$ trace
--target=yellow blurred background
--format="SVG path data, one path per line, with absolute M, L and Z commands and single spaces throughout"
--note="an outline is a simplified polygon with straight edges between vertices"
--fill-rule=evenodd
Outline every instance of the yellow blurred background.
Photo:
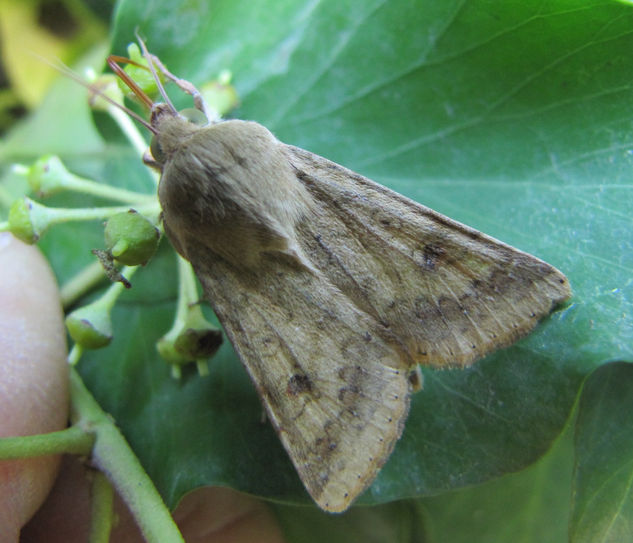
M 0 134 L 4 132 L 21 116 L 39 104 L 57 75 L 56 71 L 46 64 L 40 57 L 52 62 L 60 61 L 70 65 L 89 49 L 107 39 L 108 25 L 115 0 L 0 0 Z

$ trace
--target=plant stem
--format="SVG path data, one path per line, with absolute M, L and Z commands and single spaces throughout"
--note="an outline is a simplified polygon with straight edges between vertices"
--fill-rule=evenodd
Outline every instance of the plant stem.
M 144 156 L 145 152 L 148 148 L 148 145 L 138 129 L 129 116 L 122 110 L 110 104 L 106 110 L 115 121 L 142 158 Z M 148 169 L 156 186 L 158 186 L 159 176 L 155 171 Z
M 179 283 L 179 293 L 176 317 L 176 321 L 181 327 L 184 323 L 188 312 L 189 306 L 197 301 L 197 293 L 194 273 L 191 264 L 181 256 L 177 255 L 178 261 Z
M 92 503 L 91 514 L 91 526 L 88 543 L 109 543 L 114 517 L 113 504 L 114 490 L 110 482 L 104 474 L 98 471 L 94 471 L 91 489 L 91 499 Z
M 106 219 L 115 214 L 129 211 L 130 206 L 116 206 L 114 207 L 69 208 L 46 208 L 49 213 L 50 221 L 50 225 L 55 224 L 59 224 L 72 221 L 84 221 L 91 220 Z M 159 208 L 157 202 L 153 202 L 155 203 L 142 205 L 135 208 L 137 212 L 143 215 L 158 216 Z
M 150 194 L 145 194 L 136 192 L 106 184 L 100 183 L 74 175 L 64 181 L 64 187 L 69 190 L 76 192 L 136 205 L 146 202 L 151 202 L 155 201 L 155 196 Z
M 96 261 L 85 267 L 62 286 L 60 295 L 63 307 L 67 308 L 80 298 L 84 294 L 106 278 L 103 268 L 99 262 Z
M 83 349 L 80 345 L 74 344 L 72 349 L 69 354 L 67 358 L 68 363 L 71 367 L 77 364 L 83 353 Z
M 186 325 L 191 305 L 197 301 L 197 293 L 194 273 L 191 264 L 179 255 L 177 255 L 178 273 L 178 297 L 175 317 L 171 328 L 163 337 L 163 339 L 173 343 Z M 171 362 L 171 373 L 173 378 L 179 380 L 182 375 L 180 364 Z
M 109 103 L 107 108 L 107 112 L 115 121 L 128 139 L 132 144 L 141 157 L 149 146 L 136 126 L 128 115 L 122 110 Z
M 46 196 L 62 190 L 75 192 L 136 205 L 155 201 L 155 195 L 131 191 L 126 189 L 98 182 L 94 180 L 82 177 L 70 172 L 58 157 L 48 155 L 41 158 L 30 167 L 20 164 L 14 164 L 12 168 L 13 172 L 26 179 L 33 190 L 40 196 Z
M 94 434 L 84 429 L 73 426 L 64 430 L 38 435 L 0 438 L 0 460 L 17 459 L 67 453 L 72 454 L 89 455 L 95 440 Z
M 110 480 L 133 514 L 144 536 L 149 543 L 185 543 L 160 495 L 123 436 L 106 413 L 100 407 L 85 386 L 76 370 L 71 367 L 70 371 L 72 416 L 80 427 L 84 426 L 93 429 L 96 439 L 92 454 L 92 461 Z

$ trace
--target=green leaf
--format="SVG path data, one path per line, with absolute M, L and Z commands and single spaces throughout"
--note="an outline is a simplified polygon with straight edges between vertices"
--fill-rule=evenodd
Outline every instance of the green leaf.
M 321 543 L 326 540 L 330 543 L 386 543 L 402 543 L 425 542 L 421 528 L 421 519 L 414 502 L 409 500 L 369 508 L 365 507 L 354 508 L 341 515 L 331 515 L 315 508 L 283 506 L 277 505 L 273 507 L 280 522 L 287 541 L 297 541 L 303 543 Z
M 633 540 L 633 416 L 633 363 L 612 363 L 601 367 L 590 376 L 584 387 L 579 405 L 575 440 L 576 448 L 573 511 L 571 523 L 571 542 L 576 543 L 592 542 L 616 543 Z
M 426 538 L 424 543 L 470 543 L 474 542 L 497 543 L 560 543 L 567 540 L 570 488 L 572 476 L 573 442 L 573 432 L 567 428 L 548 453 L 536 463 L 520 472 L 509 474 L 478 486 L 419 500 L 419 507 L 423 514 Z
M 576 294 L 575 303 L 516 346 L 490 357 L 468 371 L 426 372 L 426 390 L 415 397 L 405 433 L 392 458 L 362 501 L 383 502 L 402 496 L 424 495 L 478 482 L 526 466 L 545 452 L 563 425 L 583 375 L 624 347 L 619 339 L 632 330 L 625 293 L 631 256 L 623 250 L 631 241 L 625 195 L 626 166 L 630 164 L 629 95 L 633 64 L 630 58 L 632 11 L 626 6 L 606 1 L 587 6 L 576 3 L 491 3 L 372 2 L 274 3 L 262 2 L 168 3 L 175 18 L 166 23 L 167 2 L 123 3 L 117 13 L 114 50 L 121 53 L 135 26 L 172 71 L 199 84 L 227 67 L 231 70 L 243 104 L 236 116 L 258 120 L 273 129 L 282 140 L 314 151 L 360 171 L 415 199 L 553 262 L 568 274 Z M 225 482 L 214 473 L 232 462 L 252 470 L 244 490 L 298 500 L 296 477 L 268 466 L 290 466 L 267 428 L 253 434 L 254 413 L 232 410 L 219 403 L 215 412 L 206 411 L 210 436 L 197 438 L 196 457 L 171 454 L 181 485 L 188 474 L 191 484 Z M 226 385 L 250 393 L 230 353 L 225 350 L 202 394 L 217 397 Z M 182 490 L 167 486 L 165 471 L 146 466 L 158 475 L 165 495 L 177 497 Z M 252 461 L 252 454 L 261 455 L 264 441 L 271 446 L 267 460 Z M 139 436 L 149 420 L 138 420 L 131 431 Z M 234 441 L 222 455 L 217 441 Z M 230 435 L 217 432 L 229 419 Z M 606 243 L 614 231 L 622 233 L 615 243 Z
M 234 116 L 263 122 L 282 140 L 330 158 L 443 213 L 549 261 L 568 275 L 575 294 L 572 304 L 550 318 L 529 337 L 463 371 L 425 371 L 425 389 L 414 397 L 404 436 L 361 503 L 383 503 L 406 497 L 435 495 L 523 469 L 545 453 L 561 431 L 585 375 L 613 358 L 633 360 L 632 286 L 630 276 L 633 265 L 630 176 L 633 159 L 633 115 L 630 105 L 633 76 L 633 15 L 632 6 L 612 1 L 462 1 L 402 0 L 361 2 L 325 0 L 318 2 L 247 0 L 149 0 L 120 2 L 116 11 L 112 51 L 124 55 L 136 28 L 172 72 L 199 85 L 229 68 L 243 104 Z M 228 486 L 288 503 L 310 502 L 270 425 L 260 423 L 261 408 L 256 392 L 227 343 L 212 361 L 208 378 L 189 373 L 178 383 L 155 353 L 154 342 L 170 328 L 176 292 L 174 259 L 164 245 L 155 259 L 134 277 L 134 289 L 125 293 L 113 315 L 114 341 L 106 350 L 86 354 L 79 367 L 84 379 L 106 410 L 113 414 L 170 507 L 193 487 L 210 484 Z M 69 159 L 79 172 L 129 188 L 150 186 L 137 156 L 110 138 L 99 150 L 77 154 L 50 149 Z M 48 233 L 42 242 L 59 276 L 68 278 L 101 242 L 99 229 L 81 231 L 86 237 L 79 243 L 76 226 Z M 180 106 L 191 102 L 174 88 L 168 90 Z M 99 119 L 103 134 L 111 138 L 112 128 Z M 29 155 L 28 139 L 22 138 L 21 156 Z

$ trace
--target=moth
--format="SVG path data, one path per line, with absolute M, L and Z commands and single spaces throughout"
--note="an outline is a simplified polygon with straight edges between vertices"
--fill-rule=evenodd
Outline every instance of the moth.
M 255 386 L 269 418 L 310 495 L 323 511 L 342 512 L 368 487 L 390 455 L 403 430 L 414 380 L 409 377 L 419 364 L 435 368 L 463 367 L 527 334 L 545 316 L 572 294 L 566 277 L 551 265 L 457 222 L 316 154 L 281 142 L 261 124 L 240 120 L 206 120 L 198 125 L 176 111 L 159 81 L 157 69 L 193 97 L 196 108 L 206 115 L 206 106 L 192 84 L 173 76 L 140 42 L 165 103 L 154 103 L 120 68 L 121 57 L 110 57 L 109 64 L 152 111 L 145 125 L 154 135 L 146 162 L 160 170 L 159 197 L 166 234 L 177 251 L 192 264 L 208 299 Z

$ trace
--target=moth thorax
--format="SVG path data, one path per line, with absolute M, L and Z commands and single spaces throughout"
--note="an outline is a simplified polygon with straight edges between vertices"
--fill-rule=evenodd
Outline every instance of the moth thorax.
M 151 124 L 157 129 L 157 133 L 154 137 L 151 147 L 152 154 L 157 161 L 162 163 L 174 154 L 191 135 L 200 130 L 200 127 L 194 124 L 174 113 L 169 111 L 159 114 Z

